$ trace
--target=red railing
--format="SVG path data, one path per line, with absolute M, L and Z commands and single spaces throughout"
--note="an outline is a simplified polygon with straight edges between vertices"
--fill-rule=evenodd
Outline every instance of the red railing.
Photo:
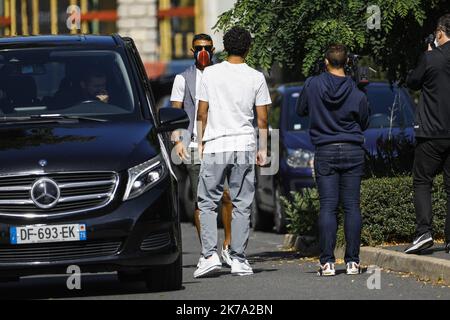
M 194 17 L 195 15 L 195 8 L 193 7 L 174 7 L 174 8 L 159 10 L 158 13 L 158 18 L 163 19 L 163 18 L 178 17 Z
M 11 19 L 8 17 L 9 18 L 5 17 L 0 17 L 0 27 L 10 26 L 11 22 Z
M 117 21 L 118 17 L 117 11 L 115 10 L 104 10 L 102 11 L 92 11 L 81 15 L 81 21 L 91 21 L 95 20 L 102 21 L 110 21 L 112 22 Z
M 92 21 L 96 20 L 101 21 L 105 21 L 114 22 L 118 20 L 118 15 L 116 10 L 104 10 L 102 11 L 93 11 L 82 14 L 81 19 L 81 21 Z M 0 17 L 0 27 L 4 27 L 12 25 L 11 24 L 11 18 L 9 17 Z

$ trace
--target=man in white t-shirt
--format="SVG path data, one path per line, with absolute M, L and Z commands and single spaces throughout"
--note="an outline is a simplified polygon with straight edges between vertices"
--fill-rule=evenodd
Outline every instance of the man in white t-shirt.
M 254 164 L 265 165 L 267 150 L 266 142 L 259 141 L 259 151 L 257 152 L 256 132 L 253 125 L 255 105 L 259 129 L 267 130 L 267 108 L 271 103 L 269 91 L 263 74 L 249 67 L 245 62 L 251 43 L 251 34 L 243 28 L 234 27 L 224 35 L 224 46 L 228 56 L 227 61 L 205 68 L 200 89 L 197 95 L 199 102 L 197 119 L 198 125 L 199 148 L 202 161 L 199 179 L 198 197 L 200 213 L 202 252 L 197 269 L 194 274 L 195 278 L 201 277 L 221 268 L 221 263 L 217 251 L 217 207 L 223 192 L 224 180 L 228 179 L 229 190 L 233 206 L 230 253 L 232 258 L 231 273 L 235 275 L 251 275 L 253 271 L 245 256 L 245 252 L 249 236 L 251 208 L 255 192 L 255 179 Z
M 179 131 L 174 132 L 172 138 L 175 144 L 174 150 L 177 156 L 182 159 L 187 170 L 191 185 L 193 197 L 195 204 L 194 221 L 200 239 L 200 224 L 197 198 L 197 194 L 200 166 L 197 145 L 197 115 L 198 101 L 196 95 L 199 90 L 203 75 L 203 70 L 208 66 L 212 64 L 212 60 L 214 49 L 212 38 L 206 34 L 198 34 L 194 36 L 191 50 L 195 58 L 195 64 L 190 67 L 182 73 L 176 76 L 172 90 L 171 99 L 172 107 L 177 108 L 183 108 L 190 119 L 190 125 L 187 130 L 182 133 Z M 224 227 L 224 232 L 225 236 L 222 248 L 222 258 L 227 265 L 231 266 L 231 259 L 229 253 L 229 245 L 231 241 L 231 216 L 232 206 L 228 190 L 225 190 L 222 200 L 222 220 Z

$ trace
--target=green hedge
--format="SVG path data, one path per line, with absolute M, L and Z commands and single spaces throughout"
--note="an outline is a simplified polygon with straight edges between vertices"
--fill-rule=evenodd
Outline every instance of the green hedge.
M 363 181 L 361 193 L 361 209 L 363 217 L 362 244 L 371 246 L 386 243 L 397 243 L 410 242 L 415 232 L 415 214 L 413 200 L 413 186 L 411 177 L 393 177 L 389 178 L 372 178 Z M 313 233 L 317 234 L 317 221 L 319 206 L 319 202 L 316 191 L 308 191 L 301 194 L 294 194 L 292 202 L 284 199 L 283 203 L 287 216 L 291 220 L 287 230 L 296 234 Z M 438 176 L 434 184 L 433 193 L 433 210 L 434 214 L 433 227 L 437 239 L 444 237 L 444 231 L 446 212 L 446 194 L 444 189 L 442 176 Z M 342 212 L 339 219 L 338 243 L 343 245 L 344 239 Z
M 301 193 L 292 193 L 292 201 L 284 197 L 281 197 L 281 202 L 287 216 L 288 220 L 287 228 L 289 233 L 307 236 L 316 236 L 318 232 L 317 218 L 320 209 L 318 193 L 316 189 L 306 189 Z
M 415 214 L 413 198 L 413 182 L 411 177 L 395 177 L 391 178 L 378 178 L 365 180 L 362 184 L 361 199 L 361 209 L 363 217 L 363 227 L 362 240 L 365 245 L 376 245 L 386 242 L 410 242 L 415 232 Z M 438 176 L 435 180 L 432 199 L 434 216 L 433 223 L 433 228 L 436 238 L 443 238 L 446 213 L 446 194 L 444 189 L 442 176 Z

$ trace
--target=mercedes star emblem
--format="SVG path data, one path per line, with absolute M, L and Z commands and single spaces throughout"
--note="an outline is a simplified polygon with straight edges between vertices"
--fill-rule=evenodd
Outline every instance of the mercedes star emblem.
M 47 160 L 40 160 L 39 163 L 40 166 L 43 167 L 47 166 Z
M 35 205 L 40 208 L 44 209 L 48 209 L 52 208 L 56 206 L 60 198 L 60 189 L 56 182 L 48 178 L 43 178 L 36 181 L 33 185 L 31 189 L 31 198 Z

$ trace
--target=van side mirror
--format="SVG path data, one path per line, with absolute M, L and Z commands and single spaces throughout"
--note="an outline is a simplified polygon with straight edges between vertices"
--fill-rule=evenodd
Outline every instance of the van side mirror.
M 159 133 L 164 132 L 168 132 L 173 131 L 179 129 L 188 129 L 190 122 L 189 118 L 187 114 L 184 110 L 170 107 L 167 108 L 161 108 L 158 112 L 159 126 L 155 129 Z

